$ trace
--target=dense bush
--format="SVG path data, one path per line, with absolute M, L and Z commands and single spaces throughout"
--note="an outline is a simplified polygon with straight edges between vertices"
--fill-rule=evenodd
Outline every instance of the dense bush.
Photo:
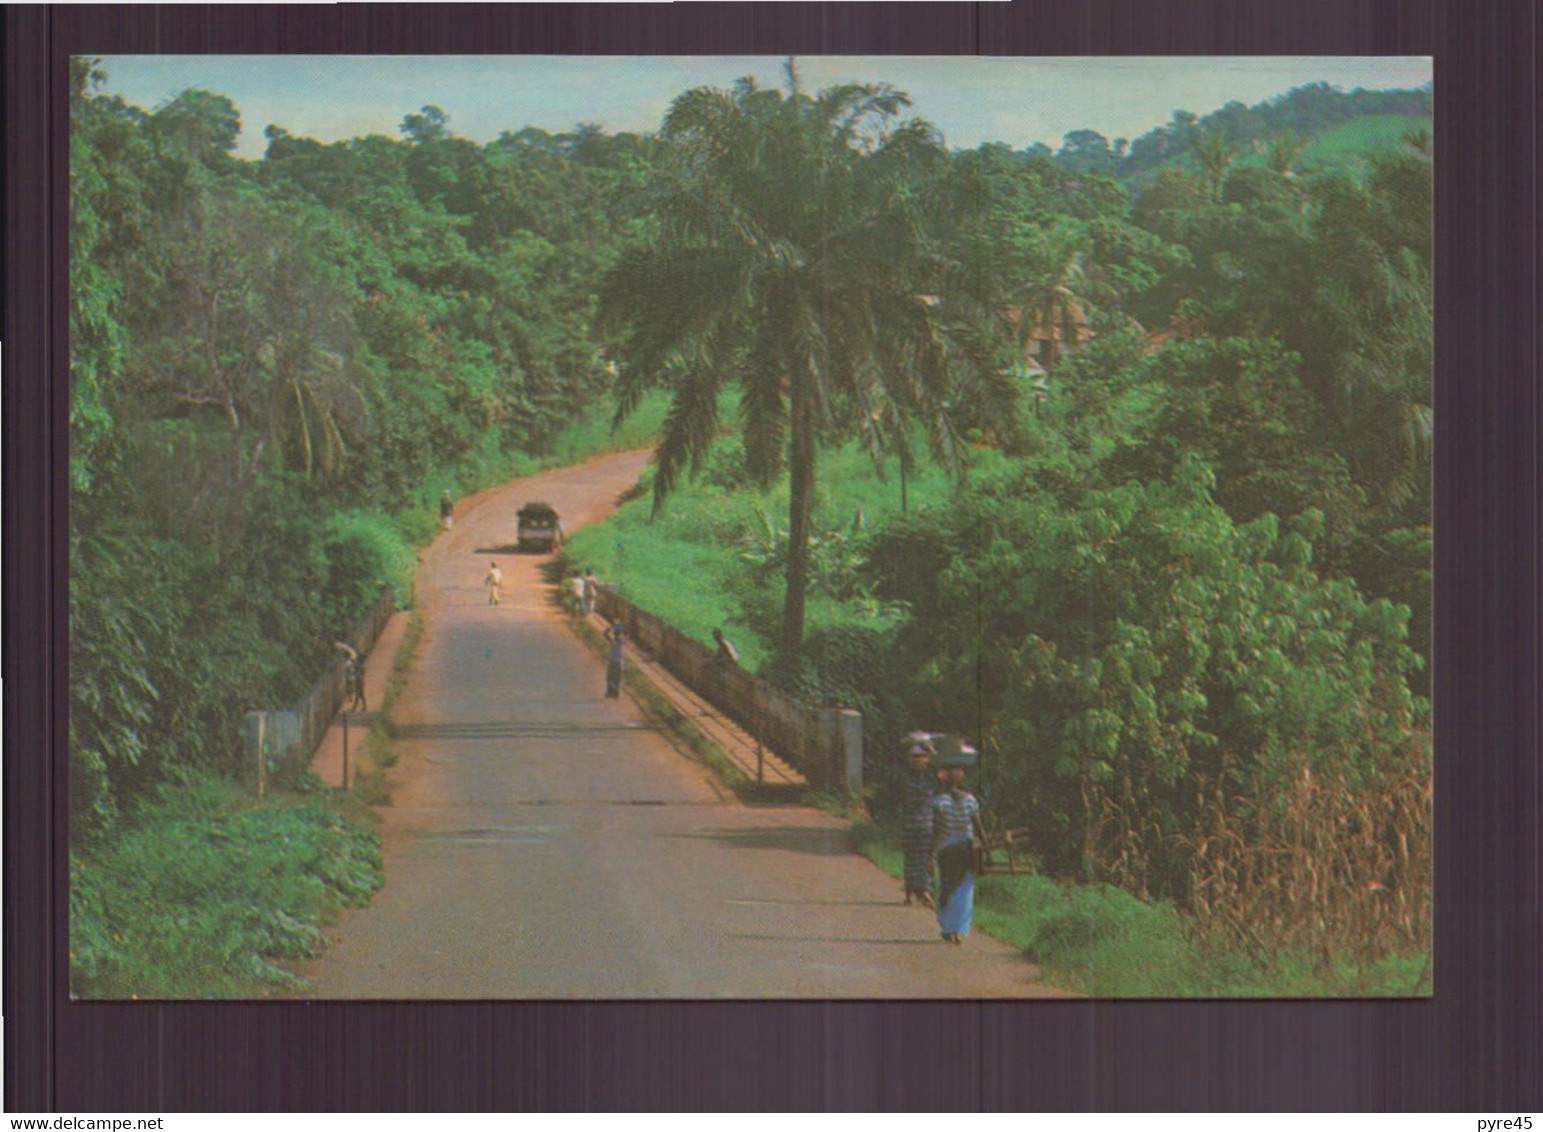
M 303 983 L 273 961 L 315 956 L 323 943 L 319 926 L 344 906 L 365 904 L 382 882 L 378 836 L 344 820 L 325 802 L 253 804 L 218 779 L 190 775 L 156 790 L 133 814 L 132 826 L 107 848 L 92 855 L 71 854 L 71 989 L 76 996 L 96 998 L 241 997 L 303 987 Z
M 986 742 L 990 799 L 1006 825 L 1028 825 L 1045 865 L 1061 874 L 1115 879 L 1133 891 L 1190 900 L 1209 869 L 1197 847 L 1222 828 L 1214 797 L 1255 826 L 1248 845 L 1263 846 L 1266 815 L 1305 773 L 1320 783 L 1307 804 L 1317 812 L 1338 796 L 1350 807 L 1375 804 L 1428 772 L 1427 707 L 1411 693 L 1407 678 L 1421 663 L 1406 644 L 1409 610 L 1382 599 L 1367 601 L 1350 581 L 1322 579 L 1311 567 L 1320 516 L 1306 511 L 1286 529 L 1272 514 L 1238 525 L 1214 502 L 1212 470 L 1192 455 L 1166 481 L 1087 489 L 1068 498 L 1048 499 L 1027 481 L 1002 482 L 902 524 L 874 548 L 885 594 L 908 602 L 914 616 L 900 634 L 901 670 L 912 673 L 908 701 L 933 707 L 926 722 Z M 1372 821 L 1341 833 L 1367 842 L 1364 855 L 1333 874 L 1335 888 L 1365 905 L 1384 899 L 1373 886 L 1401 887 L 1416 899 L 1405 927 L 1422 939 L 1429 909 L 1421 858 L 1397 861 L 1399 834 L 1393 823 Z M 1308 906 L 1324 894 L 1275 889 L 1282 921 L 1309 922 Z M 1418 797 L 1400 804 L 1418 818 Z

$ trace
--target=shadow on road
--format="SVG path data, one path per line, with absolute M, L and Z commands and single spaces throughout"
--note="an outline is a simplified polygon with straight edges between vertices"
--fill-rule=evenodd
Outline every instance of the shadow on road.
M 944 942 L 937 938 L 925 939 L 910 939 L 890 937 L 874 938 L 843 937 L 823 935 L 774 934 L 761 934 L 733 933 L 728 938 L 756 941 L 829 943 L 892 946 L 916 946 L 941 947 Z
M 473 741 L 493 741 L 527 739 L 589 739 L 601 737 L 627 736 L 661 730 L 655 725 L 632 721 L 585 724 L 559 720 L 555 721 L 519 721 L 472 723 L 451 723 L 400 725 L 393 728 L 391 737 L 403 740 Z
M 754 904 L 760 907 L 787 908 L 888 908 L 905 907 L 900 901 L 747 901 L 747 899 L 730 899 L 727 904 Z
M 670 836 L 685 839 L 711 840 L 731 848 L 761 850 L 777 850 L 824 856 L 845 856 L 852 852 L 847 831 L 799 827 L 768 827 L 748 830 L 710 830 L 697 833 L 675 834 Z

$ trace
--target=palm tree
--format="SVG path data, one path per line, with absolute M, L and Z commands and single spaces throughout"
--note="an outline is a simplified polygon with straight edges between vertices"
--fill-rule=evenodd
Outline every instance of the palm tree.
M 1376 498 L 1394 507 L 1426 496 L 1433 435 L 1431 376 L 1433 365 L 1433 293 L 1430 273 L 1414 252 L 1406 248 L 1389 255 L 1378 251 L 1370 284 L 1353 301 L 1359 324 L 1351 346 L 1338 356 L 1333 373 L 1338 414 L 1347 436 L 1347 451 L 1358 480 L 1368 485 Z
M 1191 146 L 1202 168 L 1205 179 L 1210 187 L 1213 199 L 1220 200 L 1228 170 L 1233 160 L 1233 151 L 1221 129 L 1207 129 L 1197 126 L 1191 128 L 1190 135 Z
M 790 59 L 785 92 L 760 88 L 748 77 L 727 90 L 698 87 L 674 100 L 661 132 L 666 183 L 655 209 L 662 222 L 658 246 L 630 254 L 612 271 L 601 293 L 600 326 L 623 333 L 617 423 L 635 409 L 647 388 L 665 385 L 673 397 L 656 455 L 655 512 L 686 469 L 697 471 L 718 429 L 718 394 L 727 384 L 739 384 L 747 465 L 763 484 L 787 467 L 790 474 L 789 537 L 782 644 L 789 661 L 801 653 L 809 563 L 808 547 L 819 439 L 842 424 L 855 424 L 878 450 L 879 433 L 863 426 L 887 413 L 928 416 L 939 451 L 947 449 L 947 427 L 936 410 L 945 400 L 950 358 L 923 283 L 933 262 L 916 180 L 947 160 L 933 128 L 917 120 L 896 121 L 910 98 L 886 85 L 842 85 L 812 96 L 803 92 Z
M 1256 147 L 1264 158 L 1267 167 L 1278 176 L 1289 178 L 1294 176 L 1294 165 L 1307 145 L 1307 139 L 1288 129 L 1268 140 L 1256 143 Z
M 1062 358 L 1063 342 L 1080 346 L 1080 321 L 1086 319 L 1090 286 L 1088 259 L 1090 237 L 1083 225 L 1072 223 L 1049 228 L 1023 224 L 1016 238 L 1010 241 L 1016 261 L 1013 272 L 1017 277 L 1009 292 L 1017 307 L 1015 331 L 1021 356 L 1028 357 L 1036 333 L 1043 335 L 1044 352 L 1037 360 L 1045 371 L 1052 371 Z

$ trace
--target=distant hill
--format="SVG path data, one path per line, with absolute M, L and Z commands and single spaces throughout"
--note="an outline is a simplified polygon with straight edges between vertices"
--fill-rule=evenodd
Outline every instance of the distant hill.
M 1433 97 L 1430 85 L 1416 90 L 1342 91 L 1320 83 L 1299 87 L 1251 107 L 1234 101 L 1203 117 L 1184 110 L 1174 110 L 1170 121 L 1132 140 L 1123 138 L 1109 139 L 1091 129 L 1068 132 L 1057 152 L 1039 144 L 1025 151 L 1025 157 L 1048 156 L 1071 173 L 1117 177 L 1133 187 L 1147 183 L 1163 168 L 1198 169 L 1191 147 L 1198 133 L 1222 137 L 1233 152 L 1236 166 L 1263 165 L 1262 149 L 1274 139 L 1290 133 L 1308 141 L 1295 164 L 1303 172 L 1354 165 L 1379 149 L 1399 145 L 1406 132 L 1431 129 Z
M 1377 151 L 1400 146 L 1411 132 L 1434 133 L 1432 116 L 1368 115 L 1324 130 L 1313 136 L 1299 158 L 1298 167 L 1303 171 L 1338 167 L 1364 159 Z
M 1433 119 L 1429 115 L 1369 114 L 1315 132 L 1298 134 L 1307 141 L 1293 165 L 1298 174 L 1339 171 L 1356 172 L 1373 154 L 1402 146 L 1408 135 L 1422 131 L 1433 133 Z M 1164 169 L 1175 168 L 1199 173 L 1200 165 L 1193 152 L 1186 148 L 1134 173 L 1120 172 L 1121 179 L 1134 186 L 1144 185 Z M 1266 135 L 1244 145 L 1234 145 L 1234 168 L 1259 168 L 1267 163 L 1262 148 L 1276 135 Z

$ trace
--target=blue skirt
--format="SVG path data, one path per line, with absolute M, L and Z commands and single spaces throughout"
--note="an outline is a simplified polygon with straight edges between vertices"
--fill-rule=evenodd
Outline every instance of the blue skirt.
M 940 928 L 944 933 L 968 936 L 972 926 L 975 880 L 972 841 L 964 840 L 942 847 L 938 853 L 940 877 L 937 917 Z

